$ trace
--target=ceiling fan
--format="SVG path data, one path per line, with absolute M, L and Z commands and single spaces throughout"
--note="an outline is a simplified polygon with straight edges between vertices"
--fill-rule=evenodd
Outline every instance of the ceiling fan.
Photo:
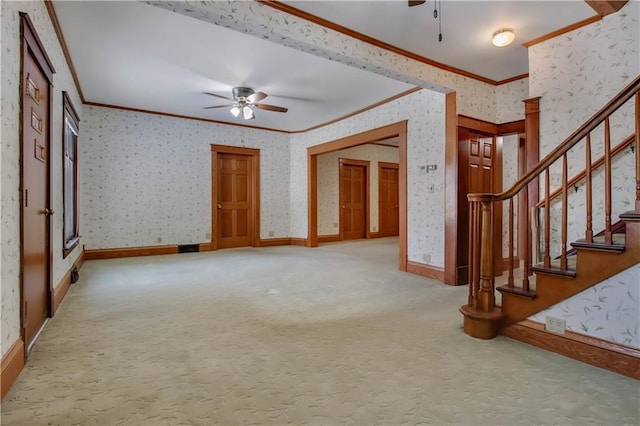
M 248 120 L 256 118 L 253 109 L 253 107 L 264 110 L 285 113 L 289 110 L 283 107 L 265 104 L 257 103 L 269 96 L 265 93 L 260 91 L 257 92 L 250 88 L 246 87 L 234 87 L 232 90 L 233 98 L 231 98 L 213 93 L 207 92 L 202 92 L 205 94 L 234 102 L 231 104 L 205 107 L 205 109 L 225 108 L 230 107 L 231 114 L 237 117 L 241 114 L 243 119 Z

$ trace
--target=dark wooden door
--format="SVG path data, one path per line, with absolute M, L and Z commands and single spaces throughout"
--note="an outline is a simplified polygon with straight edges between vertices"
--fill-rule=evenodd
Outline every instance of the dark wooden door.
M 389 163 L 380 163 L 378 176 L 379 186 L 379 236 L 397 236 L 399 233 L 399 182 L 398 165 Z
M 23 113 L 22 168 L 22 273 L 23 321 L 25 344 L 29 350 L 49 315 L 50 302 L 49 223 L 51 212 L 49 204 L 49 107 L 49 84 L 31 52 L 28 49 L 24 59 Z
M 366 206 L 366 167 L 356 165 L 340 164 L 340 189 L 341 211 L 340 221 L 342 240 L 366 238 L 367 215 Z
M 252 156 L 235 154 L 219 153 L 218 158 L 218 181 L 217 199 L 218 217 L 217 230 L 217 248 L 226 248 L 252 246 L 253 225 L 252 203 L 253 193 Z
M 495 136 L 478 133 L 465 128 L 458 127 L 459 156 L 458 181 L 459 190 L 458 197 L 458 232 L 457 275 L 457 284 L 468 284 L 469 244 L 469 214 L 467 194 L 472 193 L 492 193 L 498 190 L 494 184 L 495 176 Z M 501 246 L 495 251 L 499 254 L 501 264 Z M 496 229 L 501 231 L 501 223 Z

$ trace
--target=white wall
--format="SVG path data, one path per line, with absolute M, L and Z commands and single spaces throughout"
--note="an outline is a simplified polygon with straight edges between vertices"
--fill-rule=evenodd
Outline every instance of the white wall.
M 45 6 L 42 2 L 5 2 L 1 3 L 2 22 L 1 81 L 2 103 L 1 167 L 2 175 L 1 190 L 1 265 L 0 283 L 2 296 L 1 309 L 1 351 L 3 355 L 20 336 L 20 158 L 19 116 L 20 106 L 20 12 L 27 12 L 32 21 L 56 72 L 54 76 L 54 85 L 52 135 L 50 150 L 52 195 L 52 209 L 57 212 L 52 218 L 53 286 L 57 285 L 81 252 L 81 246 L 75 249 L 66 259 L 62 259 L 63 231 L 62 168 L 62 132 L 63 114 L 62 91 L 67 91 L 80 117 L 80 145 L 83 137 L 83 108 Z M 81 236 L 85 226 L 81 220 Z M 81 180 L 84 171 L 80 165 Z
M 525 78 L 501 85 L 496 87 L 496 123 L 501 124 L 524 119 L 524 105 L 523 101 L 529 98 L 529 80 Z
M 83 242 L 88 249 L 145 246 L 163 244 L 189 244 L 210 241 L 212 177 L 211 143 L 260 149 L 260 230 L 262 238 L 267 238 L 272 231 L 275 237 L 289 237 L 289 135 L 284 133 L 260 130 L 100 107 L 86 107 L 80 156 L 86 166 L 81 185 L 81 213 L 85 227 Z
M 318 205 L 318 235 L 333 235 L 338 234 L 340 230 L 338 225 L 340 217 L 339 198 L 339 160 L 343 158 L 370 161 L 369 170 L 370 177 L 368 201 L 370 208 L 369 228 L 371 232 L 377 232 L 379 225 L 378 201 L 379 197 L 378 178 L 378 162 L 399 163 L 399 157 L 398 148 L 371 144 L 360 146 L 319 155 L 317 159 Z

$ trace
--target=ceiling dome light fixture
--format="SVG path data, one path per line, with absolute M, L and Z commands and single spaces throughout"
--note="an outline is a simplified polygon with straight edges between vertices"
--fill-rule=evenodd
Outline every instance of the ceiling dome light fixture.
M 515 35 L 512 29 L 501 29 L 494 33 L 492 40 L 492 44 L 497 47 L 504 47 L 512 43 L 515 39 Z

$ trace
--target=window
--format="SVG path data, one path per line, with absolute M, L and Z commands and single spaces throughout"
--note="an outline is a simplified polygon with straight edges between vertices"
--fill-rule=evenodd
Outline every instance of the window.
M 72 104 L 67 92 L 63 92 L 63 109 L 64 113 L 63 132 L 63 199 L 64 207 L 63 218 L 64 222 L 63 229 L 63 257 L 65 257 L 79 244 L 78 207 L 78 195 L 77 191 L 78 183 L 78 126 L 79 118 Z

